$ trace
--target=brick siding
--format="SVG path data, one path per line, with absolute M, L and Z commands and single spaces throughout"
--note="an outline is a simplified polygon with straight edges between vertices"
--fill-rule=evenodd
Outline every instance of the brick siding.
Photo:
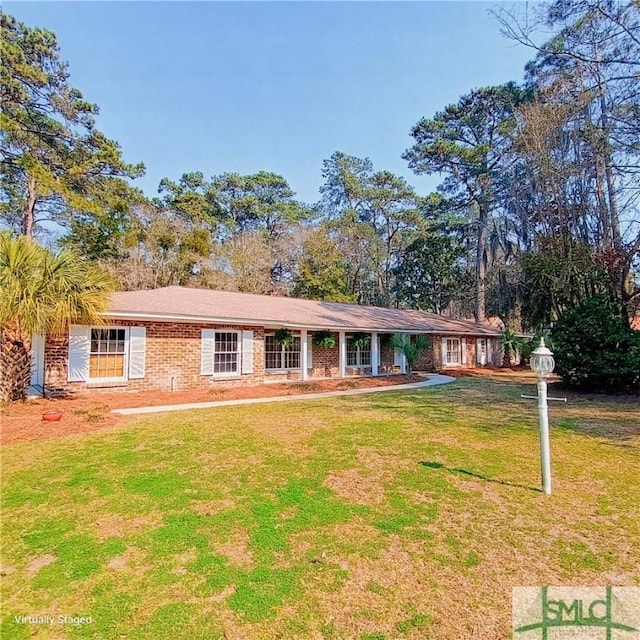
M 131 379 L 124 382 L 106 383 L 79 382 L 68 382 L 68 337 L 56 338 L 48 337 L 45 346 L 45 385 L 48 393 L 102 389 L 112 391 L 122 388 L 133 391 L 148 390 L 177 391 L 195 388 L 207 388 L 262 383 L 264 378 L 264 331 L 262 327 L 248 326 L 149 322 L 115 321 L 108 326 L 119 327 L 141 326 L 146 328 L 145 357 L 145 377 L 141 379 Z M 231 374 L 223 376 L 201 374 L 201 329 L 253 331 L 253 374 Z
M 264 328 L 257 326 L 200 324 L 157 322 L 115 321 L 108 326 L 119 327 L 146 327 L 145 357 L 145 378 L 112 383 L 68 382 L 68 336 L 47 338 L 45 346 L 45 385 L 47 393 L 52 394 L 72 391 L 103 390 L 113 391 L 119 389 L 132 391 L 149 390 L 178 391 L 187 389 L 258 384 L 267 381 L 302 379 L 301 371 L 265 372 L 264 337 Z M 201 333 L 203 329 L 253 331 L 253 372 L 249 374 L 237 374 L 225 376 L 201 374 Z M 312 365 L 307 372 L 310 378 L 336 377 L 340 376 L 338 334 L 336 333 L 336 346 L 331 349 L 312 346 Z M 428 347 L 414 365 L 415 370 L 432 371 L 442 368 L 441 336 L 432 336 Z M 380 374 L 400 370 L 394 364 L 394 351 L 383 333 L 381 337 Z M 475 366 L 476 350 L 476 338 L 468 337 L 467 342 L 467 366 Z M 498 353 L 497 340 L 491 346 L 492 360 L 496 359 Z M 361 371 L 349 370 L 346 375 L 362 374 Z

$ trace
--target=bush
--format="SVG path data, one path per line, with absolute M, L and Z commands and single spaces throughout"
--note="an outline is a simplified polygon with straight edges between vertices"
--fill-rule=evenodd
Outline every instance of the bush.
M 429 341 L 424 335 L 416 335 L 413 340 L 409 334 L 397 333 L 392 335 L 391 344 L 395 350 L 403 353 L 407 361 L 407 373 L 412 374 L 413 366 L 418 359 L 423 351 L 429 347 Z
M 571 387 L 579 390 L 605 393 L 640 392 L 640 332 L 631 329 L 627 319 L 621 315 L 612 300 L 607 295 L 599 295 L 588 300 L 580 306 L 565 314 L 557 321 L 551 335 L 556 361 L 556 371 L 563 381 Z

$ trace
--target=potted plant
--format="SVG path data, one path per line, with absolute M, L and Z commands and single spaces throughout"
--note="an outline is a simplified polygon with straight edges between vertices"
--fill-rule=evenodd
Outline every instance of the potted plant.
M 274 335 L 274 339 L 276 343 L 280 345 L 291 346 L 294 341 L 293 335 L 290 330 L 285 328 L 281 328 L 276 331 Z
M 317 348 L 331 349 L 335 348 L 336 342 L 335 336 L 332 332 L 327 330 L 325 330 L 314 333 L 312 342 L 314 346 L 319 347 Z
M 369 347 L 371 338 L 370 334 L 359 332 L 352 334 L 352 344 L 356 347 L 361 349 L 365 349 Z

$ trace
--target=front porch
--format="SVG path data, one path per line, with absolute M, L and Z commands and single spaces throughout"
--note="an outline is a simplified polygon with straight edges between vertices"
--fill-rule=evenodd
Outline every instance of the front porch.
M 265 359 L 264 380 L 268 383 L 288 381 L 310 381 L 366 377 L 395 374 L 405 374 L 407 369 L 405 356 L 395 351 L 391 345 L 391 334 L 374 332 L 367 333 L 342 331 L 332 332 L 324 330 L 312 331 L 303 329 L 285 336 L 287 343 L 276 339 L 279 334 L 283 335 L 283 329 L 276 332 L 265 331 Z

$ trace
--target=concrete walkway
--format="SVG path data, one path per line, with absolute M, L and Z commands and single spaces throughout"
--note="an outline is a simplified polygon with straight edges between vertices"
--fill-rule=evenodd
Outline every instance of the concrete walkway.
M 456 378 L 439 374 L 429 374 L 428 379 L 420 382 L 400 385 L 395 385 L 338 391 L 281 396 L 206 402 L 165 405 L 112 410 L 112 413 L 124 415 L 144 414 L 199 409 L 205 409 L 226 406 L 278 402 L 310 400 L 336 396 L 347 396 L 381 392 L 413 389 L 455 382 Z

